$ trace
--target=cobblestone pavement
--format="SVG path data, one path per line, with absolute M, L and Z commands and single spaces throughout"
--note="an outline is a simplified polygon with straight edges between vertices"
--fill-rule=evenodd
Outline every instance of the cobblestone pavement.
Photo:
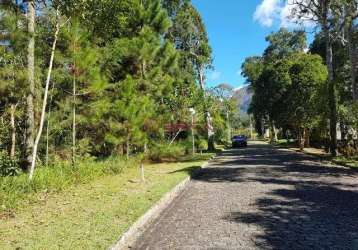
M 247 149 L 233 149 L 225 152 L 199 173 L 183 192 L 149 229 L 137 241 L 131 249 L 271 249 L 358 249 L 358 172 L 334 166 L 322 167 L 320 162 L 313 157 L 281 149 L 277 149 L 261 142 L 252 142 Z

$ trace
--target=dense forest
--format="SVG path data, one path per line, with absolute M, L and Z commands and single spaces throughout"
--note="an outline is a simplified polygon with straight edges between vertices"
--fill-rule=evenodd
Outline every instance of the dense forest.
M 149 155 L 153 152 L 163 151 L 180 146 L 187 152 L 195 144 L 193 150 L 214 150 L 214 141 L 230 140 L 230 119 L 236 117 L 236 104 L 229 94 L 230 89 L 220 87 L 209 89 L 206 85 L 206 72 L 212 68 L 212 53 L 205 27 L 200 15 L 190 2 L 185 0 L 129 0 L 113 1 L 107 0 L 55 1 L 17 1 L 7 0 L 1 2 L 0 17 L 0 175 L 12 175 L 28 171 L 31 179 L 37 166 L 53 166 L 63 161 L 75 166 L 78 161 L 85 158 L 97 159 L 115 156 Z
M 357 134 L 358 128 L 358 86 L 357 81 L 358 31 L 357 20 L 358 14 L 357 1 L 351 0 L 301 1 L 292 0 L 291 17 L 298 25 L 298 30 L 292 31 L 283 28 L 267 37 L 268 46 L 262 55 L 247 58 L 242 66 L 243 74 L 248 80 L 254 95 L 250 108 L 255 118 L 257 130 L 262 134 L 265 129 L 269 129 L 272 142 L 280 138 L 296 138 L 301 149 L 310 145 L 310 143 L 325 147 L 334 156 L 340 153 L 349 156 L 358 156 Z M 301 28 L 305 26 L 314 31 L 315 35 L 311 44 L 307 45 L 306 32 Z M 336 131 L 340 131 L 339 136 Z

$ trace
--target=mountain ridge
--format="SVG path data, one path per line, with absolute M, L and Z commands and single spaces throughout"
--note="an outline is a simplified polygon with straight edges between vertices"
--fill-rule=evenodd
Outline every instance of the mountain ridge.
M 234 89 L 233 92 L 233 98 L 237 99 L 238 104 L 238 108 L 241 112 L 246 113 L 248 112 L 249 107 L 251 103 L 252 97 L 253 95 L 250 90 L 250 86 L 251 85 L 248 84 L 244 85 Z

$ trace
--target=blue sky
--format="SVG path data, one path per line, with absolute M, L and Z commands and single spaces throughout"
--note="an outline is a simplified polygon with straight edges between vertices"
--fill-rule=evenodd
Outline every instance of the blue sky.
M 241 65 L 246 57 L 256 55 L 261 55 L 266 46 L 265 37 L 273 31 L 277 30 L 282 26 L 288 26 L 286 15 L 288 11 L 287 6 L 283 5 L 280 0 L 248 0 L 244 1 L 238 0 L 192 0 L 193 4 L 200 12 L 206 26 L 213 51 L 214 63 L 215 70 L 207 73 L 207 85 L 210 87 L 222 83 L 228 83 L 234 87 L 238 87 L 244 84 L 245 80 L 240 74 Z

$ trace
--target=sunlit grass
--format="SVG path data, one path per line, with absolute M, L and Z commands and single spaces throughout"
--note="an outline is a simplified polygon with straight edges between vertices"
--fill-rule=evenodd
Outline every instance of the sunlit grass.
M 91 180 L 69 184 L 61 190 L 55 188 L 63 185 L 54 183 L 52 187 L 56 192 L 42 190 L 37 192 L 32 191 L 26 195 L 32 198 L 21 201 L 21 207 L 17 207 L 13 213 L 0 219 L 0 249 L 105 249 L 115 242 L 122 233 L 137 219 L 167 192 L 201 165 L 210 155 L 204 155 L 192 161 L 188 158 L 185 162 L 177 163 L 166 163 L 145 165 L 145 183 L 140 181 L 140 173 L 138 165 L 134 165 L 119 173 L 97 175 L 97 178 L 87 177 Z
M 64 190 L 72 185 L 87 183 L 98 177 L 109 175 L 117 174 L 130 166 L 138 164 L 138 159 L 134 158 L 126 161 L 124 158 L 110 158 L 104 161 L 84 160 L 80 162 L 74 167 L 65 162 L 56 163 L 53 167 L 41 167 L 36 170 L 34 179 L 30 182 L 28 179 L 28 175 L 24 173 L 18 176 L 0 177 L 0 213 L 6 211 L 12 211 L 16 209 L 20 206 L 25 206 L 21 204 L 24 200 L 29 201 L 36 197 L 33 194 L 42 193 L 43 195 Z
M 358 156 L 349 158 L 342 156 L 337 157 L 333 158 L 333 161 L 338 164 L 344 165 L 344 166 L 352 168 L 357 168 L 358 170 Z

